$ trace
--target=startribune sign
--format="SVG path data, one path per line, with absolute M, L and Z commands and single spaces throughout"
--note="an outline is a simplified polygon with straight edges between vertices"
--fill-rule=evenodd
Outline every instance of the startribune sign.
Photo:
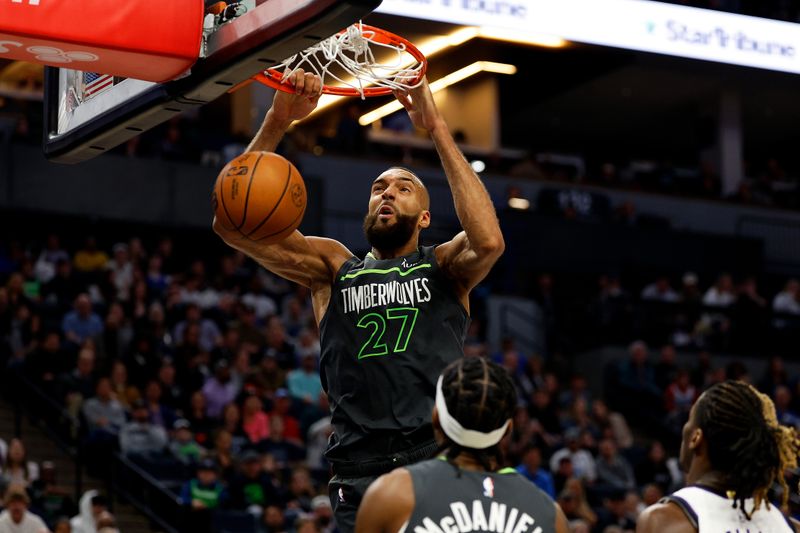
M 506 1 L 480 0 L 384 0 L 378 11 L 396 15 L 434 20 L 463 25 L 486 27 L 523 34 L 550 35 L 572 41 L 793 73 L 800 73 L 800 24 L 791 23 L 643 0 L 528 0 Z

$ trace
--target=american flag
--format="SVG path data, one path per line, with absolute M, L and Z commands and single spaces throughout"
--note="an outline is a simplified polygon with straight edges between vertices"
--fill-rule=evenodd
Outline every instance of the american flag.
M 91 72 L 84 72 L 83 76 L 84 86 L 84 100 L 92 97 L 113 85 L 114 81 L 113 76 Z

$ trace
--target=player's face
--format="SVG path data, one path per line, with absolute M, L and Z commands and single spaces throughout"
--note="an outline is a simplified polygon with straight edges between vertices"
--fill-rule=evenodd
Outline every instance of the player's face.
M 418 229 L 427 226 L 428 218 L 425 202 L 426 197 L 423 187 L 416 177 L 402 170 L 392 169 L 379 176 L 372 184 L 368 209 L 364 222 L 364 230 L 370 244 L 377 249 L 389 250 L 399 248 L 408 243 Z

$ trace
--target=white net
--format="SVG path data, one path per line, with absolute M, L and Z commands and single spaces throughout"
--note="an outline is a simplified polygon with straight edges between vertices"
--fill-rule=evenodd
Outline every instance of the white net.
M 320 42 L 313 46 L 285 60 L 270 70 L 283 70 L 282 80 L 288 80 L 295 71 L 301 68 L 319 75 L 324 85 L 332 85 L 336 82 L 340 85 L 355 90 L 364 99 L 367 87 L 379 87 L 391 90 L 408 90 L 419 86 L 422 82 L 425 64 L 409 53 L 405 44 L 401 42 L 382 42 L 376 39 L 380 35 L 373 29 L 358 23 L 349 27 L 344 31 Z M 387 50 L 389 55 L 378 60 L 376 54 L 386 55 Z

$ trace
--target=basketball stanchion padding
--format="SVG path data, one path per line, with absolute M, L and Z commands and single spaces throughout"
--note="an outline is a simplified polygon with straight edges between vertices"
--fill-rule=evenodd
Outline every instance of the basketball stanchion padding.
M 172 80 L 187 72 L 198 59 L 201 47 L 204 10 L 204 0 L 170 0 L 162 3 L 149 0 L 82 0 L 75 2 L 60 0 L 22 0 L 16 2 L 0 1 L 0 58 L 26 61 L 57 67 L 157 82 Z
M 397 89 L 409 90 L 421 84 L 427 68 L 427 61 L 423 53 L 411 42 L 400 36 L 373 26 L 357 23 L 293 56 L 253 77 L 255 81 L 285 92 L 294 92 L 294 87 L 287 81 L 296 70 L 301 68 L 308 72 L 316 73 L 322 80 L 324 94 L 367 97 L 386 95 Z M 388 57 L 376 57 L 382 53 Z

